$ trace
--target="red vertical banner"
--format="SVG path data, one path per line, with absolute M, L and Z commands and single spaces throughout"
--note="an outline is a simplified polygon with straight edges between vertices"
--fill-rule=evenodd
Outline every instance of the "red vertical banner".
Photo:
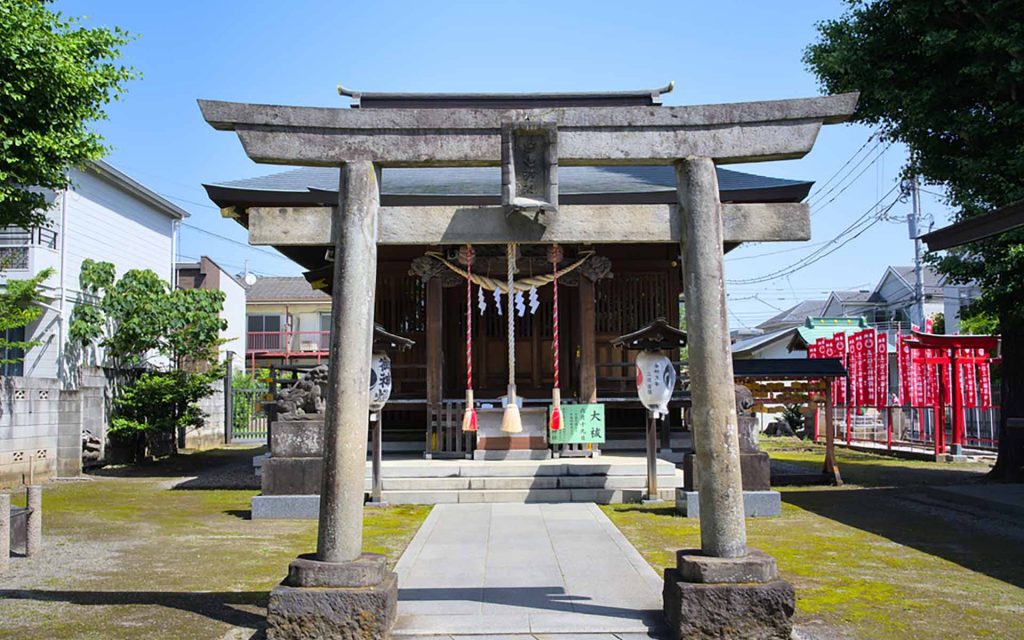
M 889 374 L 888 359 L 888 338 L 885 333 L 879 332 L 876 337 L 876 377 L 877 385 L 876 400 L 878 408 L 882 408 L 888 405 Z
M 940 365 L 943 372 L 943 404 L 946 406 L 952 406 L 953 381 L 952 376 L 952 361 Z M 950 359 L 950 350 L 944 349 L 936 352 Z
M 898 339 L 899 352 L 898 357 L 899 395 L 900 404 L 904 405 L 914 405 L 913 401 L 911 355 L 911 349 L 909 344 L 901 335 Z
M 923 364 L 924 350 L 915 348 L 910 350 L 910 379 L 912 387 L 911 394 L 911 404 L 915 407 L 920 407 L 927 404 L 926 389 L 926 381 L 925 368 Z
M 850 367 L 850 404 L 855 407 L 863 405 L 863 375 L 864 377 L 862 350 L 863 342 L 861 334 L 859 332 L 849 335 L 849 343 L 848 347 Z
M 848 401 L 847 393 L 848 385 L 850 381 L 849 364 L 847 356 L 846 333 L 835 333 L 831 340 L 831 344 L 830 357 L 840 359 L 843 364 L 847 369 L 847 379 L 835 379 L 833 391 L 835 405 L 846 405 Z
M 992 393 L 990 373 L 990 362 L 984 349 L 978 349 L 978 355 L 986 359 L 978 364 L 980 406 L 986 410 L 992 407 Z
M 819 345 L 817 340 L 813 343 L 808 345 L 807 352 L 807 359 L 816 359 L 820 358 L 819 351 Z
M 863 367 L 861 403 L 866 406 L 877 406 L 877 376 L 875 356 L 875 333 L 873 329 L 867 329 L 860 332 L 860 350 Z
M 974 408 L 978 406 L 977 399 L 976 366 L 973 360 L 974 356 L 974 350 L 970 349 L 961 349 L 958 358 L 964 358 L 969 360 L 961 365 L 960 377 L 962 381 L 963 395 L 963 404 L 964 408 Z
M 933 329 L 933 320 L 931 319 L 926 319 L 924 323 L 924 332 L 929 334 L 932 333 Z

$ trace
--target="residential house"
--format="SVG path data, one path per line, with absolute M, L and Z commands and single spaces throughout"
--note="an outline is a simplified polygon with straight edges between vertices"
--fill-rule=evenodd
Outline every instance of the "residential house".
M 764 333 L 769 333 L 803 324 L 808 317 L 817 317 L 822 316 L 827 302 L 826 300 L 805 300 L 759 324 L 756 328 Z
M 822 317 L 844 317 L 865 316 L 870 314 L 874 304 L 869 300 L 872 292 L 867 290 L 838 290 L 830 293 L 820 313 Z
M 71 185 L 62 192 L 49 194 L 45 225 L 31 229 L 7 228 L 0 231 L 0 254 L 7 264 L 0 274 L 0 287 L 15 279 L 26 279 L 50 267 L 55 273 L 42 284 L 42 316 L 28 326 L 6 332 L 9 340 L 40 342 L 25 353 L 9 351 L 4 356 L 24 359 L 0 366 L 0 487 L 53 478 L 79 476 L 82 466 L 82 438 L 86 430 L 104 443 L 109 407 L 109 390 L 102 370 L 90 367 L 78 368 L 78 359 L 68 356 L 68 326 L 73 308 L 84 301 L 79 278 L 84 259 L 113 262 L 118 276 L 131 269 L 150 269 L 166 282 L 173 282 L 178 227 L 187 212 L 105 162 L 97 161 L 70 172 Z M 102 443 L 98 455 L 104 456 Z
M 232 354 L 232 365 L 238 369 L 243 369 L 246 343 L 247 320 L 246 313 L 246 285 L 240 281 L 207 256 L 201 256 L 199 262 L 191 263 L 178 263 L 176 270 L 176 287 L 183 289 L 194 289 L 221 290 L 225 295 L 224 306 L 219 316 L 228 324 L 220 333 L 222 343 L 219 348 L 221 361 L 226 359 L 228 353 Z
M 314 289 L 303 277 L 260 277 L 246 289 L 247 336 L 245 353 L 247 366 L 253 369 L 284 364 L 300 366 L 315 365 L 327 360 L 329 348 L 331 299 L 325 292 Z
M 1 375 L 59 379 L 63 387 L 70 384 L 69 368 L 63 360 L 68 342 L 67 330 L 73 307 L 81 301 L 80 274 L 82 262 L 87 259 L 114 263 L 118 277 L 130 269 L 150 269 L 167 282 L 173 282 L 179 224 L 189 213 L 105 162 L 95 160 L 81 170 L 71 169 L 71 187 L 52 197 L 53 206 L 46 211 L 47 223 L 41 227 L 27 230 L 8 228 L 0 231 L 0 251 L 11 263 L 0 275 L 0 287 L 9 279 L 24 279 L 52 267 L 56 273 L 43 284 L 43 315 L 27 327 L 8 332 L 8 340 L 37 340 L 41 343 L 24 354 L 24 361 L 2 365 Z

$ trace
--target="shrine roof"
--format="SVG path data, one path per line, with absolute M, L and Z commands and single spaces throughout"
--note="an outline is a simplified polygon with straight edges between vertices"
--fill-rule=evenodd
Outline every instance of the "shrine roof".
M 782 358 L 778 359 L 759 359 L 733 360 L 734 377 L 741 378 L 778 379 L 783 380 L 829 378 L 846 377 L 847 372 L 840 359 L 821 359 Z
M 411 108 L 441 108 L 448 109 L 465 107 L 474 108 L 509 109 L 548 108 L 590 106 L 653 106 L 662 104 L 662 94 L 672 92 L 675 83 L 671 82 L 665 86 L 659 88 L 619 91 L 549 92 L 504 93 L 482 93 L 478 92 L 456 93 L 372 92 L 355 91 L 339 85 L 338 94 L 352 98 L 351 107 L 364 109 Z
M 501 170 L 497 166 L 468 168 L 383 168 L 382 173 L 382 204 L 394 206 L 441 203 L 485 205 L 500 204 Z M 674 167 L 669 166 L 573 166 L 559 168 L 559 189 L 562 202 L 567 204 L 580 203 L 653 204 L 674 203 L 676 199 Z M 335 199 L 329 195 L 337 192 L 340 169 L 327 167 L 307 167 L 252 178 L 204 184 L 210 198 L 220 206 L 299 205 L 328 203 Z M 718 167 L 717 171 L 722 202 L 801 202 L 814 182 L 762 176 Z

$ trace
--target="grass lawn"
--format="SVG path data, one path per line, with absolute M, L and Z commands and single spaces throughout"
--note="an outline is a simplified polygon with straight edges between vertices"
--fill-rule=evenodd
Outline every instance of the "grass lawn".
M 115 471 L 91 481 L 49 484 L 44 491 L 44 549 L 39 557 L 14 561 L 0 583 L 0 638 L 36 639 L 75 638 L 159 638 L 220 639 L 233 627 L 255 628 L 263 617 L 268 591 L 285 576 L 289 561 L 316 548 L 316 521 L 250 521 L 249 502 L 258 489 L 182 489 L 197 484 L 187 478 L 232 466 L 243 474 L 256 450 L 228 449 L 186 456 L 140 468 Z M 386 554 L 393 566 L 431 508 L 419 506 L 366 510 L 364 550 Z
M 748 543 L 776 557 L 783 577 L 793 583 L 797 593 L 796 622 L 801 629 L 817 630 L 821 637 L 892 638 L 1024 638 L 1024 528 L 1021 521 L 971 509 L 952 508 L 924 493 L 922 485 L 979 482 L 987 464 L 950 464 L 900 460 L 839 449 L 837 454 L 846 487 L 782 488 L 783 512 L 780 518 L 747 519 Z M 675 565 L 675 549 L 699 547 L 699 523 L 676 515 L 672 509 L 632 505 L 611 505 L 604 511 L 657 570 Z M 820 471 L 824 448 L 793 439 L 768 439 L 761 441 L 774 458 Z

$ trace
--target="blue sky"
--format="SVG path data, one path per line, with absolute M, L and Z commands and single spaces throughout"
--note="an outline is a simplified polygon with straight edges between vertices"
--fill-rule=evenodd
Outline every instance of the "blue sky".
M 143 74 L 109 110 L 109 120 L 96 125 L 113 149 L 108 161 L 193 213 L 180 239 L 183 260 L 206 254 L 235 272 L 245 265 L 261 275 L 297 275 L 298 266 L 266 249 L 246 248 L 244 229 L 220 216 L 199 184 L 273 173 L 281 168 L 254 164 L 245 156 L 234 134 L 214 131 L 200 118 L 196 98 L 322 106 L 348 105 L 335 91 L 338 83 L 363 91 L 530 91 L 634 89 L 661 86 L 674 79 L 677 90 L 664 97 L 667 105 L 745 101 L 818 95 L 819 86 L 801 61 L 803 48 L 816 37 L 815 22 L 840 15 L 843 3 L 835 0 L 620 2 L 483 2 L 233 2 L 184 0 L 176 3 L 67 0 L 54 5 L 65 14 L 84 17 L 86 25 L 120 26 L 138 37 L 124 51 L 124 60 Z M 873 132 L 857 125 L 823 127 L 814 150 L 802 160 L 730 166 L 753 173 L 826 182 L 853 156 L 837 181 L 812 196 L 812 240 L 808 243 L 761 244 L 738 249 L 726 256 L 726 276 L 731 281 L 749 280 L 784 269 L 814 251 L 872 208 L 895 184 L 906 153 L 900 146 L 863 146 Z M 732 327 L 752 326 L 802 299 L 824 297 L 831 288 L 873 288 L 887 264 L 911 264 L 913 252 L 905 223 L 880 222 L 824 259 L 783 279 L 728 286 Z M 923 209 L 941 227 L 949 215 L 937 198 L 925 193 Z M 909 203 L 896 203 L 889 215 L 904 216 L 910 209 Z

